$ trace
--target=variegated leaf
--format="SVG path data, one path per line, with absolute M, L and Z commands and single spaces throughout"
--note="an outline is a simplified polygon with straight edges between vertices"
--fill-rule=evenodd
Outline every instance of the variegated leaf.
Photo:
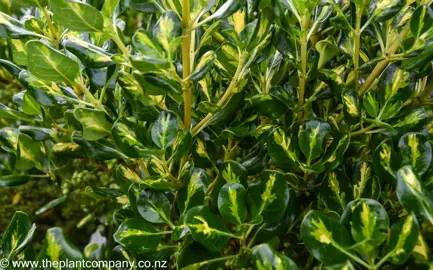
M 279 172 L 270 170 L 265 170 L 262 175 L 248 186 L 247 199 L 248 204 L 253 220 L 259 220 L 262 218 L 268 222 L 271 222 L 279 220 L 285 211 L 289 200 L 289 189 L 283 174 Z
M 178 129 L 178 122 L 176 114 L 170 111 L 162 111 L 159 115 L 158 119 L 156 121 L 153 125 L 151 131 L 151 136 L 153 141 L 159 148 L 163 149 L 167 149 L 175 140 L 177 135 Z
M 233 224 L 242 224 L 246 218 L 248 213 L 246 205 L 246 190 L 241 184 L 237 183 L 226 183 L 221 189 L 219 193 L 218 200 L 218 207 L 219 211 L 223 218 L 227 220 Z
M 33 40 L 26 43 L 26 50 L 28 54 L 28 67 L 30 72 L 37 77 L 43 80 L 58 82 L 72 82 L 79 72 L 79 65 L 65 55 L 58 51 L 46 45 L 40 41 Z
M 432 149 L 431 145 L 427 139 L 423 134 L 419 133 L 407 133 L 400 138 L 398 146 L 400 150 L 402 161 L 402 165 L 410 165 L 414 171 L 417 175 L 421 176 L 427 171 L 431 164 L 432 158 Z
M 305 216 L 301 225 L 301 235 L 306 247 L 316 259 L 325 264 L 329 265 L 341 263 L 345 262 L 348 258 L 340 249 L 346 249 L 351 245 L 352 241 L 345 227 L 337 221 L 321 212 L 314 210 L 312 210 Z
M 209 251 L 215 252 L 219 251 L 226 246 L 230 238 L 234 237 L 233 236 L 226 227 L 224 223 L 220 217 L 212 213 L 207 207 L 203 206 L 195 206 L 188 211 L 185 217 L 184 222 L 185 226 L 189 229 L 194 240 L 205 246 Z
M 257 246 L 252 250 L 252 264 L 254 269 L 259 270 L 279 270 L 285 269 L 298 270 L 297 265 L 289 258 L 273 249 L 270 245 L 266 244 L 261 244 Z
M 324 151 L 323 146 L 324 139 L 327 134 L 331 131 L 330 125 L 326 122 L 315 120 L 311 120 L 300 126 L 298 135 L 299 137 L 299 146 L 301 150 L 306 157 L 307 161 L 307 165 L 310 165 L 314 159 L 318 158 Z
M 93 109 L 81 108 L 77 108 L 74 112 L 75 117 L 81 124 L 83 128 L 83 138 L 90 141 L 95 141 L 107 136 L 111 134 L 112 124 L 107 120 L 106 115 L 103 111 Z
M 163 235 L 167 234 L 167 232 L 156 229 L 153 225 L 142 219 L 133 218 L 123 221 L 113 236 L 114 240 L 129 250 L 140 253 L 148 252 L 156 249 L 159 244 L 161 240 Z
M 422 182 L 421 182 L 411 166 L 408 165 L 401 168 L 397 173 L 397 189 L 396 187 L 397 196 L 400 202 L 408 211 L 412 211 L 418 215 L 423 217 L 433 225 L 433 197 L 431 193 L 427 190 Z

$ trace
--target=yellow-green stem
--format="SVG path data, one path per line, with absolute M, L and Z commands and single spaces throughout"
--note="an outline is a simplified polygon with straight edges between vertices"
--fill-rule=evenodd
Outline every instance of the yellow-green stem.
M 240 76 L 243 69 L 245 63 L 248 58 L 248 54 L 244 52 L 244 54 L 240 56 L 240 58 L 238 66 L 235 74 L 230 84 L 221 98 L 217 103 L 218 107 L 220 107 L 225 104 L 225 103 L 233 94 L 234 89 L 236 88 L 240 79 Z M 209 113 L 192 129 L 192 134 L 195 135 L 203 129 L 212 118 L 214 114 L 210 113 Z
M 360 46 L 361 26 L 362 10 L 362 6 L 361 8 L 357 8 L 356 17 L 356 26 L 354 34 L 354 65 L 355 81 L 354 79 L 355 85 L 355 90 L 358 91 L 359 81 L 359 66 Z
M 306 27 L 307 23 L 308 22 L 306 18 L 302 18 L 302 33 L 300 42 L 301 48 L 301 69 L 299 73 L 299 85 L 298 108 L 298 120 L 302 120 L 304 116 L 304 110 L 303 108 L 305 95 L 305 91 L 307 78 L 307 74 L 308 48 L 307 49 L 308 42 L 307 38 L 308 32 Z
M 111 35 L 112 40 L 113 40 L 124 55 L 129 58 L 130 57 L 130 53 L 126 47 L 123 42 L 117 34 L 118 33 Z
M 190 56 L 191 46 L 191 31 L 189 31 L 190 25 L 190 0 L 183 0 L 182 9 L 182 14 L 183 34 L 185 37 L 182 43 L 182 58 L 183 78 L 184 80 L 190 76 L 191 72 L 191 60 Z M 192 95 L 191 80 L 187 79 L 184 84 L 184 127 L 187 128 L 191 125 Z
M 43 12 L 49 28 L 49 30 L 54 41 L 56 41 L 56 45 L 57 47 L 60 41 L 58 40 L 57 31 L 55 29 L 52 21 L 48 10 L 47 7 L 40 8 Z
M 389 57 L 395 54 L 399 47 L 401 40 L 403 40 L 406 35 L 410 29 L 410 24 L 408 23 L 407 22 L 400 34 L 393 42 L 391 46 L 387 49 L 385 53 L 387 58 L 379 62 L 375 67 L 360 89 L 359 91 L 359 95 L 361 96 L 368 90 L 371 85 L 375 80 L 381 73 L 383 71 L 390 61 L 388 57 Z

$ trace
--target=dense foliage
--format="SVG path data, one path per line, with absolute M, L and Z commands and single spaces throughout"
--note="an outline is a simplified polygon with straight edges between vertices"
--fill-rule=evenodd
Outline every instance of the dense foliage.
M 60 227 L 47 230 L 43 248 L 36 254 L 31 242 L 36 228 L 27 214 L 17 211 L 2 237 L 1 256 L 13 260 L 166 260 L 173 269 L 433 269 L 433 167 L 432 163 L 433 11 L 430 1 L 368 0 L 337 1 L 327 0 L 87 0 L 14 0 L 14 6 L 0 2 L 0 37 L 4 39 L 0 71 L 2 92 L 0 108 L 0 186 L 14 186 L 46 178 L 62 189 L 63 194 L 37 211 L 39 215 L 64 204 L 79 202 L 88 214 L 77 226 L 99 223 L 98 229 L 83 250 L 78 249 Z

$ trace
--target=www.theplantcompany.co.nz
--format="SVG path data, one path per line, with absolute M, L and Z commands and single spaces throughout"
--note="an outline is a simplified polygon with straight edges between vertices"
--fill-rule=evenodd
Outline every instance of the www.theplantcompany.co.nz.
M 0 269 L 5 269 L 9 266 L 12 266 L 12 268 L 24 268 L 29 269 L 41 267 L 44 269 L 50 268 L 61 269 L 68 268 L 77 269 L 81 269 L 108 268 L 108 269 L 117 268 L 140 269 L 155 269 L 168 268 L 168 261 L 99 261 L 95 260 L 91 261 L 81 260 L 70 260 L 68 259 L 60 261 L 52 261 L 48 259 L 44 259 L 40 261 L 10 261 L 6 259 L 2 259 L 0 262 Z

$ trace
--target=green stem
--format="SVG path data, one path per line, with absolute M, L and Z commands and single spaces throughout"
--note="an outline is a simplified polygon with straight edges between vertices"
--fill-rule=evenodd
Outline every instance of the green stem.
M 126 47 L 123 42 L 117 34 L 117 33 L 111 35 L 112 40 L 115 42 L 118 47 L 122 52 L 125 56 L 129 58 L 130 57 L 130 53 Z
M 366 132 L 372 130 L 375 126 L 375 124 L 372 124 L 367 127 L 352 133 L 351 134 L 352 137 L 355 136 L 361 135 Z
M 57 45 L 57 47 L 60 41 L 58 40 L 57 31 L 55 29 L 52 21 L 48 10 L 47 7 L 41 7 L 40 5 L 40 8 L 43 12 L 49 28 L 49 30 L 54 41 L 55 40 Z
M 302 31 L 300 43 L 301 47 L 301 69 L 299 73 L 299 86 L 298 109 L 298 120 L 302 120 L 304 116 L 304 112 L 303 114 L 304 108 L 303 109 L 304 102 L 305 90 L 307 78 L 307 72 L 308 50 L 308 46 L 307 48 L 308 42 L 307 37 L 308 33 L 307 28 L 307 22 L 308 24 L 307 18 L 303 17 L 301 21 L 302 21 L 302 26 L 301 24 Z
M 373 270 L 378 269 L 379 269 L 380 266 L 387 261 L 389 257 L 393 255 L 394 251 L 394 250 L 392 251 L 387 254 L 375 265 L 374 266 Z
M 183 75 L 183 79 L 186 80 L 184 84 L 184 127 L 187 128 L 191 125 L 192 117 L 191 118 L 192 104 L 192 94 L 191 81 L 185 79 L 190 76 L 191 72 L 191 60 L 190 56 L 191 46 L 191 31 L 189 31 L 190 25 L 190 0 L 183 0 L 182 9 L 182 14 L 183 34 L 185 37 L 182 42 L 182 61 Z
M 333 243 L 333 246 L 346 255 L 351 259 L 356 262 L 360 264 L 366 268 L 369 269 L 371 268 L 370 265 L 365 262 L 355 255 L 347 251 L 343 248 L 338 245 L 339 244 Z
M 230 256 L 226 256 L 218 258 L 208 260 L 193 264 L 188 266 L 189 269 L 199 269 L 200 267 L 210 263 L 212 263 L 221 261 L 225 261 L 236 257 L 239 255 L 228 255 Z

